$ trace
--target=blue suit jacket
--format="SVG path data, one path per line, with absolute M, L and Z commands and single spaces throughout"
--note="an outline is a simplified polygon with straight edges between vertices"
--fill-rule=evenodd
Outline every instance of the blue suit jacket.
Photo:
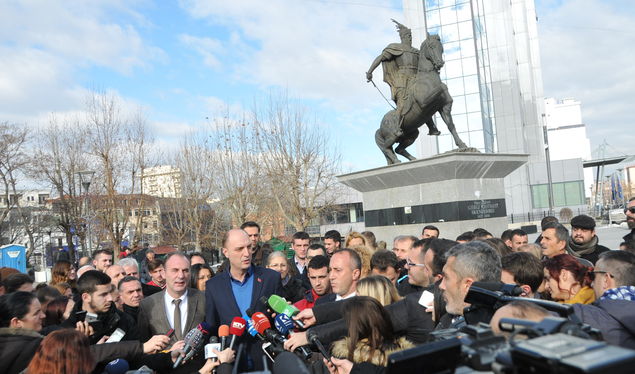
M 209 323 L 212 329 L 211 334 L 214 335 L 217 333 L 219 326 L 224 324 L 229 325 L 234 317 L 241 317 L 241 313 L 234 297 L 231 284 L 229 269 L 216 275 L 206 283 L 205 300 L 206 298 L 206 322 Z M 281 295 L 282 291 L 281 278 L 279 273 L 270 269 L 254 266 L 253 271 L 253 288 L 250 307 L 254 312 L 264 312 L 268 307 L 258 300 L 263 296 L 268 297 L 273 294 Z
M 217 335 L 219 326 L 224 325 L 230 325 L 233 318 L 242 316 L 233 293 L 231 283 L 229 269 L 217 274 L 206 283 L 205 300 L 206 298 L 206 322 L 210 324 L 211 328 L 210 335 Z M 279 272 L 253 265 L 253 288 L 250 307 L 254 312 L 265 312 L 268 307 L 259 301 L 262 296 L 268 297 L 273 294 L 281 295 L 282 291 L 281 277 Z M 260 344 L 253 344 L 257 341 L 245 331 L 238 343 L 246 343 L 246 350 L 250 353 L 257 370 L 262 370 L 262 353 L 260 349 Z M 241 363 L 240 367 L 244 368 L 244 362 Z

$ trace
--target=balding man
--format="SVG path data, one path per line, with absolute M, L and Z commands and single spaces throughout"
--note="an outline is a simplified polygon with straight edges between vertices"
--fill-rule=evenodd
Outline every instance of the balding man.
M 249 319 L 248 310 L 252 313 L 266 311 L 267 307 L 260 300 L 263 296 L 267 298 L 273 294 L 282 294 L 282 288 L 280 274 L 273 270 L 253 265 L 252 260 L 252 242 L 248 234 L 243 229 L 234 229 L 227 232 L 223 238 L 222 251 L 224 255 L 228 260 L 228 269 L 209 280 L 206 284 L 206 320 L 210 325 L 213 332 L 217 331 L 219 326 L 224 324 L 229 325 L 234 317 Z M 246 370 L 263 370 L 262 350 L 259 342 L 248 334 L 243 334 L 238 343 L 246 343 L 247 353 L 239 364 L 239 371 Z M 254 364 L 253 368 L 248 367 L 248 362 Z

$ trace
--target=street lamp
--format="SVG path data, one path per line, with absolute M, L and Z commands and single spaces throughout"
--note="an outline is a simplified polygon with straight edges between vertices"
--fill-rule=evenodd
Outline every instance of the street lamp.
M 84 190 L 84 201 L 83 203 L 84 217 L 86 217 L 86 222 L 88 245 L 88 255 L 92 255 L 92 242 L 90 230 L 90 224 L 88 216 L 88 198 L 89 188 L 93 177 L 96 171 L 86 170 L 77 172 L 79 179 L 80 183 Z M 84 248 L 83 251 L 83 255 L 86 256 L 87 254 Z

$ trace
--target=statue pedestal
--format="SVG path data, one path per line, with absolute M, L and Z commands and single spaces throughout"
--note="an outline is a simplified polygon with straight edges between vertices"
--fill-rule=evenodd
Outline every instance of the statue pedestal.
M 440 237 L 454 240 L 461 233 L 480 227 L 487 229 L 495 236 L 499 236 L 507 227 L 507 219 L 503 178 L 528 161 L 528 155 L 517 154 L 464 153 L 458 152 L 443 154 L 423 159 L 337 176 L 340 182 L 362 193 L 364 208 L 365 228 L 376 235 L 377 240 L 384 240 L 391 249 L 394 237 L 398 235 L 412 235 L 419 237 L 424 226 L 429 224 L 437 226 L 440 230 Z

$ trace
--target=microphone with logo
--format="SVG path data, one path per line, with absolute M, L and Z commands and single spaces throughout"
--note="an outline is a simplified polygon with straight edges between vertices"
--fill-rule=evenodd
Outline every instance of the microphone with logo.
M 220 344 L 221 350 L 223 350 L 227 348 L 227 339 L 229 335 L 229 326 L 227 325 L 221 325 L 218 330 L 218 336 L 220 339 Z
M 276 331 L 271 328 L 271 324 L 268 318 L 261 312 L 256 312 L 252 317 L 256 330 L 261 334 L 269 341 L 275 344 L 279 344 L 284 345 L 287 339 Z M 306 349 L 302 351 L 300 348 L 296 349 L 296 352 L 301 353 L 305 359 L 311 356 L 310 351 L 307 357 L 306 353 Z
M 185 337 L 184 340 L 185 345 L 184 348 L 185 357 L 182 355 L 179 356 L 173 366 L 173 369 L 178 367 L 182 363 L 188 360 L 203 349 L 207 340 L 209 333 L 210 325 L 205 322 L 202 322 L 195 328 L 189 331 Z
M 246 328 L 247 323 L 244 318 L 238 317 L 234 317 L 231 323 L 229 328 L 229 332 L 231 336 L 231 340 L 229 346 L 229 348 L 233 350 L 236 341 L 244 332 Z
M 289 333 L 293 330 L 295 326 L 291 318 L 285 314 L 279 314 L 275 316 L 274 324 L 276 328 L 280 333 L 284 337 L 288 337 Z M 296 349 L 297 353 L 298 352 L 306 359 L 310 358 L 312 354 L 311 350 L 306 346 L 301 346 Z
M 272 310 L 279 314 L 284 314 L 291 318 L 299 313 L 299 309 L 292 305 L 288 304 L 284 298 L 274 294 L 269 297 L 267 301 Z M 301 329 L 305 328 L 304 324 L 300 321 L 291 320 Z

